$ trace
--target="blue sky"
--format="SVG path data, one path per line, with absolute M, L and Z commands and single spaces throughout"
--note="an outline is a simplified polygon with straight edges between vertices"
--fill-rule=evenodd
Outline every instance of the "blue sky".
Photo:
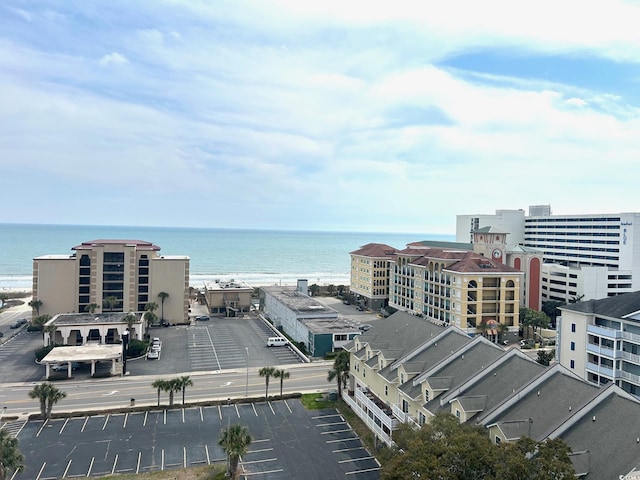
M 640 175 L 640 28 L 640 4 L 612 1 L 574 2 L 453 1 L 449 2 L 332 0 L 320 2 L 250 0 L 48 1 L 7 0 L 0 5 L 0 199 L 4 205 L 2 222 L 454 233 L 456 213 L 491 213 L 496 209 L 551 203 L 554 213 L 601 213 L 639 210 L 637 180 Z

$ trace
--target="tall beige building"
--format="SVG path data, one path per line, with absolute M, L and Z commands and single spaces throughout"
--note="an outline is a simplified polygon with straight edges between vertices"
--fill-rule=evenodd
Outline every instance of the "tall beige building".
M 395 248 L 384 244 L 370 243 L 351 253 L 350 291 L 356 298 L 359 303 L 371 309 L 378 310 L 386 306 L 389 295 L 389 261 L 397 251 Z
M 154 302 L 159 306 L 156 314 L 165 321 L 171 323 L 188 323 L 189 285 L 189 256 L 159 255 L 160 247 L 146 241 L 136 240 L 100 239 L 85 242 L 72 248 L 74 253 L 70 255 L 47 255 L 33 258 L 33 299 L 42 302 L 38 314 L 53 316 L 60 313 L 85 313 L 90 304 L 98 304 L 97 312 L 143 312 L 147 303 Z M 112 307 L 105 300 L 110 296 L 116 299 Z M 158 297 L 161 292 L 169 295 Z

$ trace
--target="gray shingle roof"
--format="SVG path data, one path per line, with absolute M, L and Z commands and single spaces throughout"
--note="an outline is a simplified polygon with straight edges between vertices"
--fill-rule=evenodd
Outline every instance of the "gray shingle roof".
M 522 388 L 525 384 L 545 370 L 545 367 L 532 360 L 517 349 L 510 349 L 505 355 L 462 385 L 458 391 L 453 391 L 439 399 L 442 409 L 449 409 L 448 402 L 460 396 L 481 396 L 487 399 L 485 409 L 491 409 L 499 405 L 507 398 Z
M 588 475 L 584 478 L 597 480 L 602 479 L 617 479 L 635 469 L 640 471 L 640 414 L 640 402 L 616 386 L 612 384 L 603 390 L 597 399 L 576 414 L 576 418 L 571 419 L 568 426 L 563 426 L 551 434 L 551 438 L 561 437 L 575 453 L 588 451 Z M 577 463 L 585 458 L 576 458 Z M 581 469 L 585 468 L 583 464 L 579 463 Z
M 486 407 L 487 397 L 488 396 L 483 395 L 479 396 L 472 396 L 458 397 L 458 401 L 465 412 L 469 413 L 482 411 Z
M 560 309 L 585 313 L 589 313 L 618 318 L 622 318 L 629 314 L 640 311 L 640 291 L 637 291 L 597 300 L 590 300 L 566 305 L 559 307 Z
M 543 374 L 535 378 L 520 391 L 516 391 L 507 402 L 484 415 L 479 420 L 483 425 L 532 419 L 529 436 L 537 441 L 542 440 L 564 422 L 595 397 L 599 391 L 599 387 L 592 385 L 572 374 L 566 368 L 557 365 L 546 370 Z
M 420 345 L 442 332 L 445 328 L 413 315 L 399 311 L 388 317 L 376 321 L 371 329 L 359 336 L 359 341 L 363 344 L 367 343 L 375 351 L 380 351 L 387 361 L 394 360 L 415 349 Z

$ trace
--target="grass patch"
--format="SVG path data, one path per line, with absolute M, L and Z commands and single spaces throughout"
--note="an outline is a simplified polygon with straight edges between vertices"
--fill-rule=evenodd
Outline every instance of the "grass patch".
M 210 465 L 208 466 L 195 467 L 184 469 L 175 469 L 142 473 L 138 474 L 118 474 L 101 477 L 96 477 L 105 480 L 222 480 L 230 477 L 225 477 L 226 469 L 226 465 Z
M 305 394 L 301 396 L 301 401 L 304 407 L 308 410 L 316 410 L 330 408 L 336 408 L 337 401 L 331 401 L 327 400 L 326 394 L 318 393 L 312 394 Z

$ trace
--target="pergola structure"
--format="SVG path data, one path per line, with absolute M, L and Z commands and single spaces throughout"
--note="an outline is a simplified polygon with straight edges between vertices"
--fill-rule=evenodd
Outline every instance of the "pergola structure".
M 117 367 L 122 364 L 122 359 L 123 349 L 121 344 L 106 345 L 104 344 L 86 344 L 88 345 L 57 347 L 53 348 L 41 361 L 46 367 L 46 378 L 50 377 L 50 369 L 52 365 L 67 362 L 67 376 L 71 378 L 73 363 L 91 363 L 91 375 L 95 375 L 97 362 L 111 362 L 111 366 L 110 371 L 111 375 L 117 375 L 119 369 Z

